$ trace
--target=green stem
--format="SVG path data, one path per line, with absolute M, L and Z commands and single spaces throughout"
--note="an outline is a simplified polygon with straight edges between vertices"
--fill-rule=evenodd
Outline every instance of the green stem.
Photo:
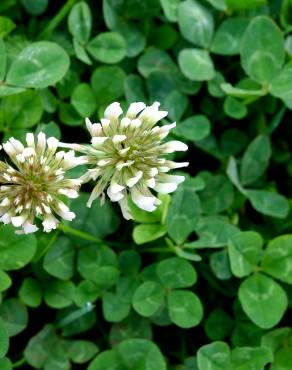
M 173 253 L 173 251 L 169 249 L 171 248 L 165 247 L 153 247 L 149 248 L 141 249 L 139 251 L 143 253 Z
M 12 365 L 12 368 L 16 368 L 21 366 L 27 363 L 26 357 L 25 359 L 23 356 L 23 358 L 16 362 Z
M 73 235 L 81 238 L 88 241 L 94 242 L 100 244 L 104 244 L 107 242 L 104 242 L 100 239 L 92 235 L 87 233 L 71 227 L 67 225 L 63 224 L 59 224 L 59 231 L 60 229 L 63 233 Z
M 60 233 L 60 230 L 57 230 L 53 235 L 51 239 L 44 249 L 43 249 L 39 255 L 37 253 L 33 260 L 33 262 L 37 262 L 38 261 L 44 256 L 54 243 L 57 239 Z
M 38 38 L 39 40 L 44 39 L 48 39 L 54 31 L 66 16 L 69 11 L 77 0 L 67 0 L 67 1 L 59 11 L 52 19 L 45 28 L 40 34 Z

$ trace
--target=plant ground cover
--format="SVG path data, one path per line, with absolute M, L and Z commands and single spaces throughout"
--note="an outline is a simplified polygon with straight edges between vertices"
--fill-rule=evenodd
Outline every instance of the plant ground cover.
M 189 151 L 169 155 L 169 160 L 189 161 L 189 166 L 174 171 L 187 177 L 173 194 L 159 194 L 160 205 L 153 213 L 142 210 L 129 198 L 133 220 L 125 220 L 117 204 L 107 199 L 103 205 L 96 199 L 90 209 L 86 205 L 95 181 L 85 183 L 79 196 L 68 204 L 77 217 L 72 222 L 64 221 L 54 231 L 17 235 L 12 225 L 0 223 L 0 370 L 23 369 L 66 370 L 292 370 L 292 330 L 291 326 L 292 284 L 292 159 L 290 126 L 292 103 L 292 0 L 69 0 L 61 2 L 50 0 L 0 0 L 0 133 L 2 143 L 13 137 L 24 142 L 27 133 L 44 133 L 68 143 L 90 143 L 85 124 L 86 117 L 98 123 L 109 104 L 119 100 L 124 112 L 131 103 L 142 102 L 150 105 L 157 101 L 169 115 L 162 120 L 163 124 L 177 123 L 168 138 L 185 142 Z M 86 170 L 84 165 L 68 170 L 71 177 L 80 178 Z M 1 149 L 1 164 L 8 160 Z M 5 168 L 0 164 L 0 183 Z M 0 204 L 1 221 L 5 206 Z

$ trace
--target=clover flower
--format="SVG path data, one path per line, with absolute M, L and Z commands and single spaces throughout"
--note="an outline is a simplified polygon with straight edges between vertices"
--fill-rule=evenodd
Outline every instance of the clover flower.
M 10 138 L 3 146 L 4 151 L 8 154 L 11 164 L 0 161 L 0 220 L 5 224 L 11 223 L 15 227 L 22 228 L 16 232 L 26 234 L 35 232 L 38 228 L 34 223 L 37 216 L 41 217 L 44 231 L 49 232 L 57 227 L 59 221 L 57 216 L 70 221 L 76 216 L 61 199 L 65 197 L 74 198 L 78 196 L 78 191 L 81 181 L 76 179 L 70 179 L 66 177 L 65 172 L 70 169 L 85 162 L 83 157 L 76 157 L 73 150 L 66 152 L 62 151 L 56 152 L 58 145 L 58 140 L 53 137 L 46 138 L 45 133 L 38 133 L 36 144 L 33 133 L 28 133 L 26 136 L 27 147 L 14 138 Z
M 184 181 L 184 176 L 168 175 L 169 170 L 187 166 L 188 162 L 178 163 L 166 159 L 165 155 L 178 151 L 187 151 L 187 145 L 179 141 L 170 141 L 163 143 L 163 139 L 167 136 L 170 130 L 175 127 L 175 123 L 162 126 L 156 126 L 157 122 L 167 116 L 167 111 L 160 111 L 158 101 L 148 107 L 142 102 L 132 103 L 124 115 L 119 103 L 115 102 L 108 106 L 100 123 L 91 123 L 87 117 L 86 125 L 91 137 L 91 145 L 81 145 L 75 144 L 66 146 L 84 153 L 90 167 L 88 171 L 82 178 L 83 183 L 92 180 L 97 181 L 87 204 L 90 208 L 93 201 L 99 196 L 103 200 L 106 192 L 111 201 L 120 203 L 123 215 L 127 220 L 132 218 L 128 205 L 128 196 L 130 195 L 134 203 L 140 208 L 147 211 L 154 211 L 161 202 L 151 191 L 164 194 L 174 192 L 180 182 Z

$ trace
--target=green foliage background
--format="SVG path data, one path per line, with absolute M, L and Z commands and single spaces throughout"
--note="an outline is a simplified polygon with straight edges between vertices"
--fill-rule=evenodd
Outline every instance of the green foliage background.
M 160 208 L 153 213 L 146 213 L 131 205 L 135 220 L 131 222 L 122 221 L 119 209 L 108 202 L 102 208 L 97 201 L 90 210 L 85 206 L 90 186 L 71 204 L 77 219 L 49 234 L 17 236 L 11 226 L 0 225 L 0 370 L 8 370 L 13 368 L 55 370 L 79 369 L 98 370 L 292 370 L 292 337 L 291 322 L 292 288 L 291 142 L 292 74 L 292 0 L 110 0 L 98 1 L 0 0 L 0 128 L 3 141 L 12 136 L 23 139 L 27 131 L 42 131 L 68 142 L 83 142 L 89 140 L 83 126 L 86 116 L 97 122 L 108 104 L 118 99 L 125 107 L 136 100 L 151 103 L 158 100 L 169 113 L 168 120 L 178 122 L 172 136 L 189 143 L 189 152 L 181 159 L 190 161 L 186 180 L 172 197 L 163 196 Z

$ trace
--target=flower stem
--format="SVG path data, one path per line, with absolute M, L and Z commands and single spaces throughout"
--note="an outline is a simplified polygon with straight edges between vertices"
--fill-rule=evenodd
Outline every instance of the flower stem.
M 149 248 L 141 249 L 139 251 L 143 253 L 173 253 L 173 252 L 170 248 L 166 247 L 153 247 Z
M 74 4 L 77 0 L 67 0 L 67 1 L 54 17 L 52 19 L 45 28 L 40 34 L 38 38 L 39 40 L 44 39 L 48 39 L 54 31 L 66 16 Z
M 64 224 L 59 224 L 59 231 L 60 229 L 63 233 L 73 235 L 81 238 L 88 241 L 94 242 L 100 244 L 105 244 L 105 242 L 98 238 L 92 235 L 77 229 L 76 229 Z
M 13 364 L 12 367 L 12 368 L 16 368 L 21 366 L 27 363 L 27 361 L 25 357 L 22 358 L 18 361 Z

